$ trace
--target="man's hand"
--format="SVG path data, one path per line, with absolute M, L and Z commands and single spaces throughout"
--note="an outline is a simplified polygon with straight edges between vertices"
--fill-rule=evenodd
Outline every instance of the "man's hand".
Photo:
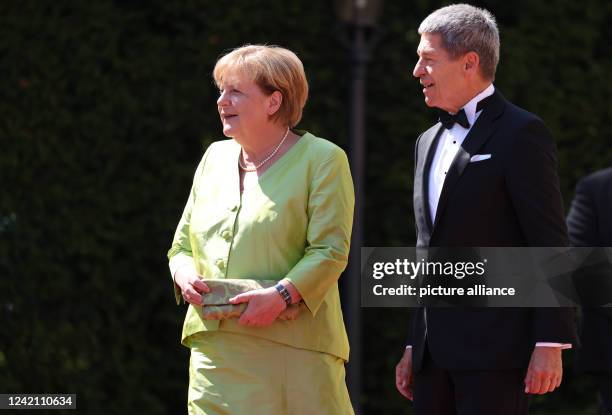
M 538 394 L 544 394 L 552 391 L 556 388 L 560 386 L 562 378 L 562 360 L 560 347 L 554 347 L 536 346 L 532 354 L 525 380 L 525 393 Z
M 412 347 L 407 347 L 400 361 L 396 366 L 396 387 L 399 392 L 405 397 L 410 400 L 413 400 L 413 394 L 412 385 L 413 381 L 412 366 Z
M 248 306 L 241 316 L 238 322 L 243 325 L 258 327 L 264 327 L 270 325 L 287 306 L 282 297 L 274 287 L 260 289 L 249 291 L 238 295 L 228 300 L 232 304 L 238 304 L 247 302 Z
M 194 266 L 183 266 L 176 271 L 174 278 L 175 283 L 180 289 L 183 297 L 186 302 L 195 305 L 202 305 L 202 298 L 201 293 L 207 293 L 211 290 L 198 276 Z

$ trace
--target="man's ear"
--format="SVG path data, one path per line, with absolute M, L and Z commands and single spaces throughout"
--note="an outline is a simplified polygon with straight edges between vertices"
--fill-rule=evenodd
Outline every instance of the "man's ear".
M 479 55 L 475 52 L 473 51 L 469 51 L 471 52 L 466 53 L 464 57 L 464 69 L 466 72 L 475 74 L 478 73 L 480 61 Z
M 268 115 L 270 116 L 276 113 L 279 109 L 282 103 L 283 97 L 281 92 L 279 91 L 274 91 L 268 98 Z

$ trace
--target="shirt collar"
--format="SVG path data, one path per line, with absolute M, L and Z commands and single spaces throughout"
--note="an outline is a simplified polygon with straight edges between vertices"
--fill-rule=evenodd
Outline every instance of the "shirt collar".
M 493 84 L 491 84 L 481 92 L 471 99 L 463 108 L 470 125 L 474 124 L 476 117 L 476 110 L 478 102 L 487 97 L 493 94 L 495 90 Z

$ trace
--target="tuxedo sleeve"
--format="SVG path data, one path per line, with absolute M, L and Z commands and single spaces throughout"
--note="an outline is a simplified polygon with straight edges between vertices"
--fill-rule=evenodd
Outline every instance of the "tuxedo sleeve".
M 412 346 L 414 342 L 414 338 L 412 329 L 414 325 L 414 321 L 416 317 L 416 309 L 412 308 L 409 311 L 409 316 L 407 330 L 406 340 L 405 345 L 410 346 Z
M 559 247 L 568 246 L 568 237 L 564 214 L 563 204 L 557 172 L 556 148 L 552 137 L 541 120 L 534 118 L 518 129 L 505 163 L 507 187 L 523 234 L 528 246 Z M 568 308 L 535 308 L 532 331 L 535 342 L 575 343 L 574 309 Z
M 413 332 L 414 322 L 416 318 L 417 310 L 416 308 L 409 308 L 409 317 L 407 326 L 406 345 L 413 346 Z M 421 134 L 417 137 L 415 145 L 414 154 L 413 187 L 414 187 L 414 179 L 417 171 L 417 167 L 419 150 L 419 145 L 421 138 L 423 134 Z M 415 213 L 415 222 L 414 220 L 415 228 L 415 238 L 418 239 L 418 232 L 419 234 L 418 225 L 418 221 L 416 218 L 416 211 Z M 414 194 L 414 188 L 413 189 Z
M 517 132 L 504 166 L 507 185 L 520 226 L 528 246 L 557 247 L 563 247 L 568 246 L 568 237 L 564 214 L 563 204 L 557 172 L 556 148 L 552 137 L 542 122 L 538 118 L 528 123 Z

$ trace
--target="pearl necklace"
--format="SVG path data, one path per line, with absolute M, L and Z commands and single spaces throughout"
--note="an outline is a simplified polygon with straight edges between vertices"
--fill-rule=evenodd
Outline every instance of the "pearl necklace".
M 279 143 L 269 155 L 263 160 L 259 163 L 253 167 L 248 167 L 242 164 L 241 159 L 242 157 L 239 158 L 238 163 L 240 168 L 246 172 L 250 172 L 255 171 L 268 162 L 278 151 L 286 139 L 289 132 L 289 127 L 287 130 L 281 141 Z M 243 150 L 242 149 L 241 156 Z

